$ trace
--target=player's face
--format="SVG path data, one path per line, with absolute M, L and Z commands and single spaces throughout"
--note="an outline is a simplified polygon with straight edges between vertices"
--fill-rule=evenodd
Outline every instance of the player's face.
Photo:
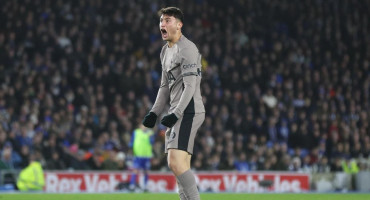
M 160 22 L 159 26 L 162 37 L 163 40 L 168 41 L 172 41 L 177 33 L 179 30 L 180 32 L 181 25 L 182 25 L 180 21 L 175 18 L 176 17 L 166 15 L 162 15 L 160 18 Z

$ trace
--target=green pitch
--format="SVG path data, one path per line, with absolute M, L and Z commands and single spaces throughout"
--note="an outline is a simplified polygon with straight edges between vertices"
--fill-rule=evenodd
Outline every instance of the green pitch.
M 170 193 L 166 194 L 150 193 L 141 194 L 137 193 L 134 194 L 130 193 L 114 193 L 110 194 L 106 193 L 102 194 L 83 194 L 85 193 L 77 194 L 16 194 L 18 193 L 10 194 L 0 194 L 0 200 L 179 200 L 177 194 Z M 370 194 L 316 194 L 312 193 L 304 194 L 243 194 L 221 193 L 213 194 L 209 193 L 201 194 L 201 199 L 204 200 L 370 200 Z

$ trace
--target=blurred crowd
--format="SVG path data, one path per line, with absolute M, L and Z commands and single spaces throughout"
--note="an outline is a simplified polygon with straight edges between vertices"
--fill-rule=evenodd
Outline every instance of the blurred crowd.
M 45 169 L 52 170 L 68 169 L 117 170 L 130 169 L 132 162 L 132 151 L 128 146 L 132 132 L 140 123 L 154 102 L 160 82 L 161 69 L 159 55 L 163 42 L 160 35 L 157 12 L 160 8 L 171 5 L 182 8 L 185 17 L 183 33 L 197 45 L 203 56 L 202 94 L 206 108 L 206 119 L 198 133 L 192 162 L 194 170 L 282 170 L 316 172 L 343 171 L 343 164 L 355 160 L 360 170 L 370 170 L 370 13 L 370 0 L 325 0 L 281 1 L 267 0 L 255 1 L 233 0 L 226 1 L 216 0 L 173 1 L 145 0 L 140 1 L 98 0 L 16 0 L 0 2 L 0 167 L 10 169 L 20 169 L 27 166 L 30 152 L 42 152 L 42 163 Z M 168 170 L 164 153 L 164 128 L 159 122 L 155 129 L 156 137 L 153 149 L 152 170 Z

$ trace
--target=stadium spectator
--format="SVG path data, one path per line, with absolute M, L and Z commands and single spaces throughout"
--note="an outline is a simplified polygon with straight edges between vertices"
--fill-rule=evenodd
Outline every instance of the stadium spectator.
M 65 163 L 61 158 L 59 153 L 57 152 L 59 151 L 52 151 L 51 154 L 51 158 L 46 161 L 46 164 L 45 169 L 52 170 L 63 170 L 67 168 L 66 164 Z
M 22 159 L 20 155 L 14 150 L 13 149 L 12 145 L 10 142 L 6 142 L 4 145 L 3 149 L 0 152 L 2 164 L 5 165 L 5 168 L 10 169 L 20 169 L 22 166 Z

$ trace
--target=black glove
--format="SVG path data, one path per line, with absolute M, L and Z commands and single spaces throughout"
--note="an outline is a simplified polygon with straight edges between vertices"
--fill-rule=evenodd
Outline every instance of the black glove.
M 157 115 L 153 112 L 149 112 L 144 118 L 143 122 L 142 123 L 145 127 L 152 128 L 154 127 L 157 119 Z
M 161 123 L 162 124 L 167 127 L 171 128 L 176 123 L 178 119 L 174 113 L 167 115 L 162 118 Z

